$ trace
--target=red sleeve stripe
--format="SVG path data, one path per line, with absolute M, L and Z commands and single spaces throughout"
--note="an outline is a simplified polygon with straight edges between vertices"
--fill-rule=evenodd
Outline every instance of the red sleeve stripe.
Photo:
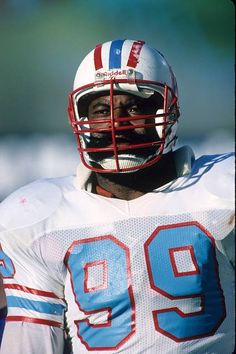
M 60 299 L 60 298 L 53 293 L 51 292 L 44 291 L 31 288 L 17 284 L 5 284 L 4 287 L 6 289 L 12 289 L 22 291 L 28 293 L 34 294 L 35 295 L 44 296 L 46 297 Z
M 6 321 L 11 321 L 18 322 L 16 321 L 27 322 L 31 322 L 31 323 L 47 325 L 57 327 L 61 327 L 64 325 L 59 322 L 50 320 L 47 320 L 38 318 L 34 318 L 22 316 L 8 316 L 6 319 Z
M 101 54 L 102 48 L 102 44 L 98 44 L 100 45 L 97 45 L 94 51 L 94 59 L 95 69 L 98 70 L 102 68 L 103 67 Z
M 127 65 L 128 66 L 135 68 L 137 66 L 140 53 L 141 49 L 145 42 L 143 41 L 135 41 L 132 46 L 128 60 Z

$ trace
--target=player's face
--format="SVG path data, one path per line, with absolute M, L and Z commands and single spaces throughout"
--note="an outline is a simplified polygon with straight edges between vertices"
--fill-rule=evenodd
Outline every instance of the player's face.
M 114 118 L 129 117 L 134 117 L 144 115 L 155 114 L 158 108 L 156 100 L 151 99 L 146 99 L 140 98 L 136 96 L 128 94 L 116 94 L 113 98 L 113 104 Z M 88 114 L 89 120 L 94 120 L 94 121 L 103 119 L 106 120 L 111 117 L 111 110 L 110 95 L 97 97 L 89 104 L 88 110 Z M 125 122 L 115 122 L 115 126 L 117 127 L 124 125 L 136 125 L 145 124 L 145 119 L 133 120 L 132 119 Z M 143 127 L 134 129 L 136 133 L 141 134 L 146 134 L 147 130 Z M 105 123 L 104 124 L 92 125 L 95 127 L 105 127 L 109 124 Z
M 154 118 L 145 119 L 145 118 L 134 120 L 131 118 L 147 115 L 155 114 L 158 109 L 162 107 L 162 97 L 158 95 L 145 99 L 129 94 L 115 94 L 113 97 L 113 114 L 114 120 L 118 118 L 127 118 L 127 120 L 120 122 L 115 122 L 115 132 L 116 144 L 123 147 L 127 145 L 139 143 L 148 143 L 158 139 L 156 129 L 153 127 L 146 127 L 145 125 L 153 122 Z M 96 128 L 103 129 L 110 128 L 111 108 L 110 95 L 102 95 L 95 98 L 88 104 L 88 119 L 95 122 L 91 125 L 95 130 Z M 101 147 L 108 147 L 112 146 L 112 138 L 111 133 L 101 132 L 93 132 L 91 136 L 90 146 Z M 135 151 L 136 154 L 151 154 L 153 148 L 148 148 L 141 151 Z M 125 126 L 133 126 L 133 129 L 125 129 Z
M 115 94 L 113 100 L 114 118 L 129 117 L 134 117 L 147 114 L 154 114 L 156 111 L 156 106 L 154 101 L 148 100 L 148 101 L 139 97 L 127 94 Z M 97 97 L 90 103 L 88 109 L 88 113 L 89 119 L 94 120 L 94 121 L 103 119 L 107 120 L 111 116 L 111 112 L 110 95 Z M 132 120 L 125 122 L 116 122 L 115 125 L 117 127 L 128 124 L 137 125 L 144 124 L 146 119 L 140 119 L 133 121 Z M 145 134 L 145 127 L 135 129 L 136 132 L 140 134 Z M 98 125 L 100 128 L 105 127 L 109 124 L 106 123 Z M 98 126 L 95 123 L 94 127 Z

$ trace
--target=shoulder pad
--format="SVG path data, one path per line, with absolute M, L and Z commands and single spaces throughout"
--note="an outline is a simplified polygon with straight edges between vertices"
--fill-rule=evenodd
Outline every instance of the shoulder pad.
M 40 179 L 15 191 L 0 204 L 0 229 L 13 229 L 26 227 L 39 222 L 47 218 L 56 210 L 60 203 L 62 196 L 61 190 L 54 184 L 52 178 L 50 181 L 42 179 Z
M 206 156 L 203 156 L 196 161 L 196 165 L 194 167 L 196 172 L 200 173 L 201 176 L 204 177 L 204 184 L 208 191 L 217 197 L 225 200 L 232 201 L 234 198 L 234 153 L 226 153 L 226 154 Z

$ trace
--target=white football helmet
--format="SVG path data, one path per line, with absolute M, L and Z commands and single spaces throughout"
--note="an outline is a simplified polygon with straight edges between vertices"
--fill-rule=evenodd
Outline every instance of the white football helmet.
M 97 172 L 129 172 L 144 168 L 158 161 L 162 155 L 172 150 L 177 138 L 176 133 L 179 114 L 177 85 L 175 77 L 171 68 L 161 53 L 155 49 L 148 46 L 144 41 L 136 40 L 115 40 L 98 45 L 87 55 L 79 66 L 74 81 L 74 90 L 69 96 L 69 104 L 68 111 L 71 124 L 78 141 L 78 148 L 83 164 L 88 168 Z M 163 106 L 157 110 L 155 115 L 115 118 L 113 112 L 113 94 L 118 93 L 135 95 L 145 99 L 157 93 L 162 96 Z M 127 147 L 117 146 L 116 137 L 118 129 L 115 124 L 116 120 L 126 122 L 122 129 L 129 131 L 138 127 L 132 124 L 132 119 L 146 119 L 142 126 L 151 126 L 156 128 L 156 138 L 145 144 L 141 141 Z M 86 104 L 87 98 L 99 95 L 110 95 L 111 108 L 110 121 L 106 120 L 108 128 L 104 129 L 104 118 L 100 123 L 96 121 L 96 129 L 93 125 L 95 121 L 89 120 Z M 93 146 L 93 133 L 104 132 L 111 135 L 112 144 L 108 147 Z M 150 146 L 152 153 L 137 155 L 137 150 L 146 150 Z

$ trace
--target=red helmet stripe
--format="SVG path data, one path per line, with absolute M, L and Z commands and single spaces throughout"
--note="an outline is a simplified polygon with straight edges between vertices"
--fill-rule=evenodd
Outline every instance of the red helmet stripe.
M 102 44 L 98 44 L 95 48 L 94 53 L 94 59 L 95 69 L 98 70 L 102 68 L 103 67 L 101 53 L 102 48 Z
M 128 60 L 127 65 L 128 66 L 135 68 L 137 65 L 140 53 L 142 47 L 145 42 L 140 40 L 138 41 L 134 41 L 132 46 Z

